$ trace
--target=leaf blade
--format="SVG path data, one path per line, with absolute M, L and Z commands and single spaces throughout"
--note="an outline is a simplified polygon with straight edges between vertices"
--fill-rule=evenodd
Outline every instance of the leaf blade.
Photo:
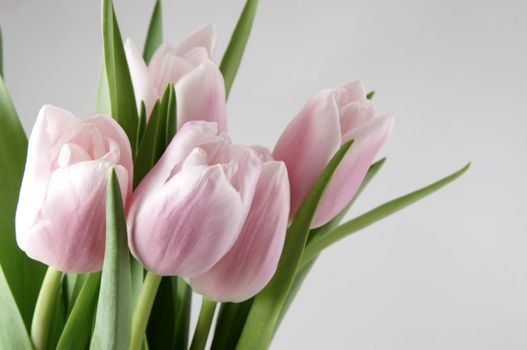
M 163 40 L 162 19 L 162 8 L 160 0 L 156 0 L 156 3 L 153 10 L 150 21 L 145 42 L 143 53 L 143 57 L 146 63 L 148 64 L 155 51 L 161 44 Z
M 91 273 L 85 279 L 81 289 L 67 320 L 57 346 L 57 350 L 80 349 L 85 349 L 89 342 L 93 320 L 95 313 L 95 309 L 97 302 L 97 294 L 99 289 L 101 273 Z
M 21 315 L 19 311 L 4 274 L 1 265 L 0 268 L 0 310 L 3 310 L 0 313 L 0 348 L 5 349 L 32 349 L 32 345 L 28 333 Z
M 114 170 L 112 168 L 108 181 L 106 208 L 106 241 L 104 262 L 102 272 L 100 290 L 93 336 L 91 345 L 91 349 L 128 349 L 131 335 L 131 280 L 130 261 L 127 240 L 127 233 L 122 198 L 118 180 Z
M 111 116 L 119 123 L 126 133 L 129 139 L 132 149 L 135 155 L 135 148 L 138 124 L 138 114 L 133 87 L 121 36 L 111 0 L 102 0 L 102 28 L 104 64 L 105 68 L 108 86 Z
M 450 175 L 420 189 L 385 203 L 363 214 L 358 217 L 347 222 L 331 231 L 316 237 L 309 243 L 305 250 L 302 258 L 301 267 L 306 264 L 324 249 L 341 239 L 358 231 L 398 211 L 410 205 L 436 191 L 455 180 L 465 173 L 470 168 L 470 162 L 464 167 Z
M 15 237 L 15 213 L 18 200 L 19 192 L 24 170 L 27 147 L 27 139 L 3 79 L 0 76 L 0 122 L 1 126 L 0 131 L 0 192 L 2 196 L 0 203 L 0 263 L 2 267 L 7 281 L 24 320 L 26 327 L 30 327 L 33 311 L 38 295 L 39 289 L 46 271 L 46 266 L 27 257 L 23 251 L 19 249 Z
M 247 0 L 245 5 L 234 30 L 227 48 L 220 65 L 220 70 L 224 76 L 226 96 L 228 97 L 233 83 L 241 62 L 250 34 L 256 13 L 258 4 L 258 0 Z

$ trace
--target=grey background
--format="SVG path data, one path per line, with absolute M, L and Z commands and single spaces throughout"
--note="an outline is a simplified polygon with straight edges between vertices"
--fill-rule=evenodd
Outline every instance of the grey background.
M 319 260 L 276 337 L 272 349 L 527 349 L 527 221 L 525 212 L 527 192 L 526 136 L 527 50 L 527 1 L 436 0 L 432 1 L 368 1 L 262 0 L 251 40 L 229 103 L 229 128 L 235 142 L 256 143 L 272 146 L 285 126 L 313 92 L 358 78 L 377 91 L 375 102 L 378 113 L 393 111 L 399 115 L 394 134 L 381 153 L 389 157 L 384 169 L 352 211 L 354 215 L 443 176 L 472 159 L 473 167 L 461 180 L 420 203 L 330 248 Z M 99 1 L 74 0 L 0 0 L 0 22 L 4 30 L 6 80 L 26 129 L 30 129 L 40 105 L 49 103 L 64 107 L 81 116 L 94 112 L 95 89 L 100 56 Z M 175 42 L 201 24 L 214 20 L 218 31 L 217 61 L 219 60 L 244 1 L 216 1 L 164 0 L 166 39 Z M 122 33 L 142 45 L 153 1 L 120 1 L 116 2 Z

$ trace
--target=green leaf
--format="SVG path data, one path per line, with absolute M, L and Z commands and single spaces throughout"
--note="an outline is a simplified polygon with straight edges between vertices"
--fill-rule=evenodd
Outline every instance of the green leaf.
M 152 168 L 157 161 L 161 156 L 175 133 L 176 124 L 176 102 L 174 86 L 169 83 L 162 98 L 156 102 L 145 130 L 141 144 L 138 149 L 137 155 L 134 164 L 134 186 L 137 186 L 143 178 Z
M 97 113 L 101 113 L 107 115 L 111 115 L 111 111 L 110 102 L 108 82 L 105 65 L 104 58 L 103 56 L 99 71 L 98 83 L 96 97 L 96 109 Z
M 458 178 L 468 170 L 470 163 L 458 171 L 440 180 L 418 190 L 390 201 L 358 217 L 347 222 L 333 230 L 317 236 L 312 239 L 306 247 L 302 259 L 301 266 L 306 265 L 309 261 L 320 253 L 324 249 L 345 237 L 354 233 L 394 213 L 406 207 L 438 190 Z
M 0 77 L 3 77 L 3 43 L 1 27 L 0 29 Z
M 221 306 L 211 347 L 211 350 L 228 350 L 235 349 L 243 329 L 245 323 L 253 302 L 254 298 L 252 298 L 240 303 L 223 303 Z
M 0 345 L 0 349 L 33 349 L 32 345 L 21 315 L 19 311 L 6 279 L 1 266 L 0 267 Z
M 101 276 L 101 272 L 84 275 L 84 282 L 67 320 L 56 349 L 58 350 L 79 349 L 85 349 L 89 343 L 97 301 L 97 295 L 99 288 Z
M 44 278 L 35 307 L 31 328 L 31 338 L 35 348 L 39 350 L 44 349 L 53 348 L 53 336 L 56 332 L 56 322 L 57 311 L 60 305 L 61 297 L 61 281 L 63 273 L 54 269 L 49 267 Z
M 138 115 L 132 83 L 124 50 L 121 36 L 111 0 L 102 0 L 102 35 L 103 41 L 104 63 L 108 85 L 111 116 L 118 122 L 127 134 L 133 150 L 135 151 L 135 141 L 137 136 L 138 120 Z
M 108 181 L 106 205 L 106 239 L 105 252 L 97 310 L 91 349 L 128 349 L 131 335 L 131 280 L 130 261 L 127 240 L 127 233 L 122 198 L 117 177 L 112 168 Z
M 88 275 L 89 274 L 83 273 L 66 273 L 64 277 L 63 286 L 66 306 L 69 314 L 71 311 L 80 292 Z
M 233 83 L 241 62 L 250 34 L 258 5 L 258 0 L 247 0 L 243 10 L 240 16 L 220 65 L 220 70 L 224 76 L 226 95 L 228 97 Z
M 245 349 L 264 350 L 269 347 L 281 310 L 296 273 L 308 236 L 311 223 L 319 202 L 323 195 L 328 184 L 341 161 L 351 146 L 352 141 L 344 144 L 341 148 L 332 158 L 304 201 L 287 232 L 284 247 L 277 270 L 269 283 L 255 298 L 236 349 Z
M 139 115 L 138 130 L 136 144 L 136 149 L 140 149 L 139 148 L 142 142 L 147 123 L 146 107 L 143 101 L 141 101 L 141 107 Z
M 180 277 L 177 278 L 173 277 L 171 281 L 175 282 L 176 298 L 175 306 L 176 310 L 175 321 L 175 327 L 176 329 L 174 343 L 175 341 L 175 349 L 186 349 L 188 345 L 188 341 L 190 322 L 192 298 L 192 290 L 188 284 Z
M 368 100 L 372 100 L 376 93 L 374 90 L 372 91 L 369 92 L 369 94 L 368 92 L 366 96 Z
M 162 19 L 162 12 L 161 1 L 157 0 L 154 8 L 152 14 L 148 29 L 143 52 L 143 57 L 146 63 L 148 64 L 155 51 L 161 44 L 163 40 Z
M 352 199 L 345 208 L 340 211 L 334 218 L 324 225 L 318 228 L 310 230 L 309 237 L 308 236 L 307 245 L 315 237 L 322 234 L 326 233 L 332 230 L 337 227 L 353 205 L 371 181 L 377 174 L 383 166 L 387 158 L 383 158 L 378 161 L 372 164 L 369 168 L 361 184 Z
M 192 293 L 191 289 L 183 279 L 175 276 L 165 276 L 162 279 L 151 311 L 147 329 L 147 337 L 150 350 L 177 349 L 188 349 L 188 344 L 189 328 L 191 305 Z
M 313 238 L 330 231 L 339 225 L 342 220 L 352 206 L 372 180 L 377 174 L 384 164 L 387 158 L 382 158 L 382 159 L 372 164 L 369 168 L 359 188 L 348 205 L 334 218 L 326 224 L 318 228 L 310 230 L 307 245 Z M 282 320 L 299 291 L 305 279 L 310 271 L 316 260 L 316 257 L 297 271 L 296 275 L 280 313 L 279 319 L 276 325 L 275 332 L 278 328 Z
M 24 170 L 27 147 L 27 139 L 3 80 L 0 76 L 0 192 L 2 196 L 0 203 L 0 263 L 26 326 L 29 329 L 40 286 L 43 280 L 46 270 L 46 266 L 28 258 L 24 252 L 19 249 L 15 237 L 15 213 L 18 200 L 19 192 Z

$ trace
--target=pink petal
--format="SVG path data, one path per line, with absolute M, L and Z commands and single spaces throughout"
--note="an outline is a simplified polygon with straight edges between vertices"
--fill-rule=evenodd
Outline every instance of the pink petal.
M 56 156 L 53 151 L 53 146 L 61 137 L 64 132 L 72 127 L 77 123 L 77 119 L 74 115 L 67 111 L 50 105 L 45 105 L 40 110 L 29 139 L 25 170 L 20 193 L 16 216 L 16 226 L 17 240 L 20 240 L 20 235 L 26 232 L 33 224 L 45 198 L 47 189 L 47 185 L 51 176 L 51 170 L 49 164 L 53 161 Z
M 194 289 L 212 299 L 224 302 L 229 301 L 239 302 L 247 299 L 255 295 L 268 283 L 275 271 L 282 251 L 289 214 L 289 189 L 286 168 L 282 162 L 273 161 L 265 163 L 260 177 L 251 209 L 238 239 L 230 251 L 211 269 L 202 275 L 189 280 Z
M 288 170 L 291 189 L 291 215 L 295 215 L 300 206 L 330 159 L 338 149 L 341 143 L 339 113 L 336 102 L 335 90 L 325 90 L 314 96 L 288 126 L 280 137 L 274 150 L 273 155 L 275 159 L 284 161 Z
M 355 140 L 348 153 L 337 169 L 320 203 L 311 227 L 319 227 L 326 223 L 339 213 L 351 200 L 359 187 L 376 155 L 390 134 L 394 123 L 394 115 L 388 115 L 376 118 L 364 125 L 343 136 L 344 140 Z
M 367 101 L 366 95 L 366 91 L 364 85 L 361 81 L 351 81 L 353 82 L 346 83 L 342 85 L 338 88 L 339 94 L 338 103 L 340 107 L 353 102 L 360 102 Z
M 163 275 L 180 275 L 190 277 L 201 274 L 211 268 L 228 250 L 233 244 L 239 233 L 240 222 L 242 218 L 241 202 L 239 194 L 228 182 L 221 166 L 217 165 L 212 167 L 204 166 L 189 167 L 177 173 L 156 192 L 151 194 L 147 206 L 140 208 L 134 219 L 129 241 L 135 256 L 150 270 Z
M 191 34 L 185 39 L 179 45 L 176 50 L 177 55 L 183 56 L 187 53 L 194 48 L 199 47 L 203 47 L 206 49 L 210 59 L 212 60 L 213 53 L 216 39 L 216 32 L 214 24 L 210 23 L 200 28 Z
M 346 105 L 340 108 L 340 112 L 341 134 L 346 134 L 368 122 L 374 118 L 374 114 L 373 105 L 369 101 L 365 100 L 360 102 L 353 102 Z
M 122 165 L 128 174 L 128 186 L 122 190 L 122 195 L 127 199 L 131 199 L 133 179 L 133 163 L 130 143 L 126 134 L 116 121 L 103 115 L 97 115 L 82 119 L 84 124 L 93 123 L 102 134 L 105 139 L 116 143 L 116 147 L 118 147 L 118 154 L 117 158 L 112 159 L 112 163 Z
M 222 75 L 218 68 L 212 62 L 208 62 L 201 65 L 183 77 L 175 86 L 176 92 L 178 115 L 178 127 L 180 127 L 190 120 L 202 120 L 216 122 L 220 131 L 225 131 L 227 128 L 227 113 L 226 108 L 224 83 Z
M 213 123 L 199 121 L 186 123 L 178 132 L 154 167 L 140 183 L 134 192 L 131 205 L 128 214 L 128 228 L 132 227 L 136 216 L 138 212 L 148 201 L 151 195 L 159 191 L 170 177 L 174 169 L 184 161 L 193 149 L 203 144 L 217 142 L 222 139 L 217 134 L 217 125 Z
M 148 69 L 139 51 L 131 39 L 126 39 L 124 46 L 125 52 L 133 86 L 138 110 L 140 110 L 141 105 L 141 101 L 143 101 L 146 108 L 147 116 L 149 116 L 155 103 L 159 97 L 154 87 L 153 82 L 150 77 Z
M 38 215 L 38 219 L 23 236 L 19 236 L 19 245 L 30 257 L 48 264 L 61 271 L 76 272 L 89 272 L 101 270 L 104 252 L 105 234 L 105 209 L 106 187 L 107 178 L 111 164 L 103 161 L 84 161 L 54 171 L 50 179 L 46 198 Z M 120 185 L 125 190 L 128 183 L 127 171 L 119 165 L 118 172 Z

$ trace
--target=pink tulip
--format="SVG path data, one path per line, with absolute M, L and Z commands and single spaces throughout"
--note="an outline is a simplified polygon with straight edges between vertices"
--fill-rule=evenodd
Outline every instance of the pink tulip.
M 228 301 L 239 302 L 248 299 L 260 291 L 270 280 L 276 269 L 284 243 L 289 214 L 290 198 L 287 171 L 283 162 L 273 161 L 268 151 L 261 150 L 264 162 L 250 211 L 237 241 L 227 254 L 221 258 L 217 264 L 203 275 L 190 279 L 191 286 L 197 291 L 215 300 L 224 302 Z
M 394 115 L 390 114 L 375 118 L 371 102 L 367 100 L 364 87 L 361 82 L 355 81 L 337 88 L 322 91 L 311 98 L 303 109 L 293 120 L 280 137 L 273 153 L 274 158 L 285 161 L 288 170 L 291 188 L 291 215 L 295 214 L 328 162 L 342 144 L 352 139 L 355 140 L 350 150 L 337 169 L 320 203 L 312 223 L 312 227 L 319 227 L 331 220 L 350 202 L 360 185 L 370 165 L 392 130 L 394 122 Z
M 216 123 L 201 121 L 193 121 L 185 124 L 176 135 L 158 162 L 142 181 L 134 192 L 127 221 L 128 225 L 130 249 L 136 258 L 141 261 L 146 268 L 161 275 L 178 275 L 188 277 L 194 277 L 202 274 L 211 268 L 227 253 L 237 240 L 250 208 L 261 171 L 262 162 L 256 153 L 251 148 L 232 145 L 226 134 L 219 134 Z
M 105 205 L 107 177 L 111 168 L 116 170 L 124 200 L 131 194 L 133 169 L 130 145 L 125 133 L 116 122 L 109 118 L 100 115 L 79 119 L 67 111 L 51 106 L 44 106 L 40 111 L 30 137 L 25 170 L 16 215 L 16 236 L 18 244 L 29 256 L 62 271 L 73 272 L 90 272 L 100 270 L 102 266 L 105 242 Z
M 129 38 L 125 43 L 125 51 L 130 71 L 138 108 L 143 100 L 149 117 L 155 103 L 162 95 L 168 83 L 174 83 L 176 91 L 178 122 L 178 128 L 188 121 L 195 120 L 204 120 L 218 123 L 220 131 L 226 131 L 226 119 L 225 92 L 223 77 L 217 66 L 212 61 L 212 54 L 215 42 L 215 30 L 213 25 L 209 24 L 196 31 L 188 37 L 178 46 L 174 47 L 167 43 L 162 44 L 155 52 L 148 66 L 144 61 L 138 49 Z

